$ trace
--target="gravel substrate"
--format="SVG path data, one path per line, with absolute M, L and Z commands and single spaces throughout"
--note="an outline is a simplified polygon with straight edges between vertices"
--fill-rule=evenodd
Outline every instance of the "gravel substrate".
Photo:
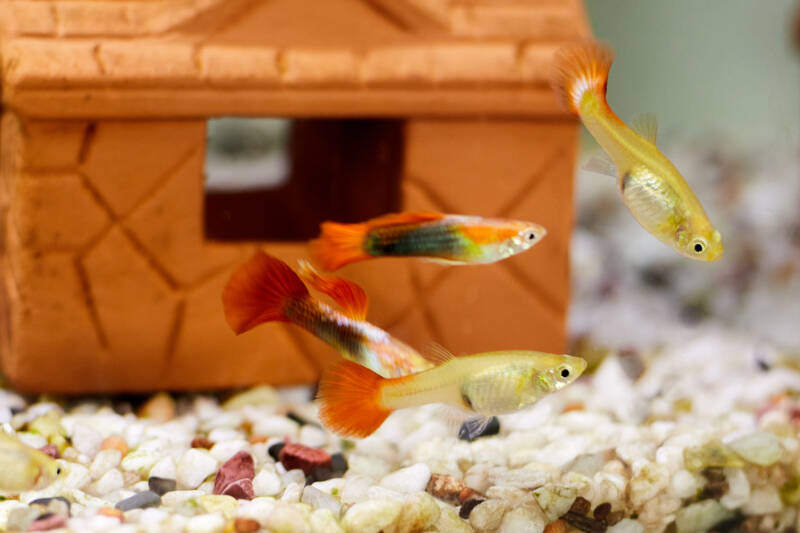
M 0 395 L 0 421 L 29 445 L 59 453 L 65 474 L 47 489 L 12 495 L 0 503 L 0 525 L 10 530 L 41 530 L 63 527 L 76 531 L 183 531 L 192 532 L 255 531 L 457 531 L 550 532 L 575 530 L 588 532 L 703 531 L 717 525 L 719 531 L 792 531 L 800 526 L 797 507 L 800 502 L 800 373 L 764 359 L 757 344 L 726 332 L 702 329 L 660 350 L 606 354 L 596 372 L 524 412 L 500 417 L 499 433 L 467 441 L 457 438 L 458 430 L 432 406 L 395 413 L 372 437 L 356 442 L 341 440 L 319 427 L 307 388 L 277 392 L 267 387 L 252 389 L 221 402 L 215 396 L 153 396 L 133 412 L 125 402 L 80 402 L 65 409 L 56 402 L 29 403 L 11 392 Z

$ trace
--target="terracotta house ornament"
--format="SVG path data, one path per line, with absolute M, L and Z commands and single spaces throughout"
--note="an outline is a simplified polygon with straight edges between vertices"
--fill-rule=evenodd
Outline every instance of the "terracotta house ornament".
M 551 56 L 560 43 L 590 35 L 580 0 L 312 0 L 7 0 L 0 5 L 2 109 L 0 128 L 0 204 L 2 208 L 2 371 L 20 390 L 59 393 L 214 388 L 265 382 L 279 384 L 311 382 L 338 354 L 309 335 L 286 324 L 271 324 L 236 338 L 225 325 L 219 294 L 232 268 L 259 246 L 292 264 L 305 255 L 305 242 L 321 219 L 356 220 L 403 208 L 528 219 L 548 227 L 547 239 L 527 253 L 491 266 L 451 268 L 415 261 L 386 259 L 351 265 L 340 272 L 363 285 L 371 299 L 369 319 L 419 349 L 433 339 L 455 352 L 518 348 L 558 351 L 564 348 L 568 292 L 568 249 L 572 218 L 572 178 L 579 124 L 561 111 L 546 82 Z M 216 173 L 214 132 L 220 116 L 282 120 L 285 175 L 269 188 L 232 191 L 205 187 L 204 173 Z

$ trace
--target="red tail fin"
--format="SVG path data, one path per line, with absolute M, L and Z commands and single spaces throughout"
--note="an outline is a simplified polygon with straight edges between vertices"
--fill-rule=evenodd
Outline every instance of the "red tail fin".
M 238 334 L 245 332 L 262 323 L 272 321 L 286 321 L 283 311 L 286 301 L 309 297 L 309 292 L 295 272 L 282 261 L 260 251 L 247 262 L 235 270 L 223 290 L 222 299 L 226 319 L 231 328 Z
M 341 277 L 329 275 L 323 275 L 316 271 L 310 263 L 304 260 L 300 260 L 298 273 L 305 282 L 314 289 L 331 297 L 342 309 L 345 314 L 351 318 L 361 321 L 366 320 L 368 305 L 368 298 L 364 290 L 356 283 Z
M 330 430 L 341 435 L 363 438 L 376 431 L 392 411 L 382 406 L 380 395 L 381 389 L 386 379 L 358 364 L 343 359 L 326 372 L 321 381 L 318 394 L 321 404 L 319 412 L 320 420 Z
M 311 254 L 315 261 L 323 270 L 332 271 L 351 263 L 364 260 L 370 257 L 364 250 L 364 240 L 369 227 L 365 224 L 344 224 L 332 222 L 324 222 L 321 226 L 321 233 L 319 237 L 311 242 Z
M 607 44 L 594 41 L 586 41 L 561 48 L 557 53 L 555 59 L 555 68 L 552 77 L 551 84 L 567 108 L 574 113 L 578 113 L 578 106 L 584 93 L 588 90 L 596 91 L 605 98 L 608 75 L 614 58 L 613 49 Z

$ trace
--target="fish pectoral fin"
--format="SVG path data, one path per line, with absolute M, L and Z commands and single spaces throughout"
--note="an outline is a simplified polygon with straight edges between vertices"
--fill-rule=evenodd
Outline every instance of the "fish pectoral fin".
M 583 166 L 583 169 L 588 171 L 606 175 L 613 177 L 617 177 L 617 168 L 610 156 L 606 152 L 601 149 L 596 152 Z
M 631 122 L 631 128 L 643 138 L 654 145 L 656 145 L 658 126 L 657 119 L 654 113 L 643 113 L 634 117 Z
M 362 321 L 366 319 L 368 306 L 368 298 L 364 290 L 356 283 L 342 277 L 320 274 L 307 260 L 298 260 L 298 273 L 302 280 L 316 290 L 328 296 L 341 308 L 345 315 L 355 320 Z
M 427 360 L 438 366 L 456 357 L 454 354 L 438 343 L 432 342 L 426 346 L 421 355 Z
M 481 436 L 487 427 L 492 421 L 494 417 L 488 416 L 477 416 L 467 420 L 462 424 L 458 434 L 459 439 L 463 440 L 472 441 Z
M 439 258 L 425 257 L 420 259 L 424 260 L 422 261 L 448 266 L 468 264 L 463 261 L 454 260 Z

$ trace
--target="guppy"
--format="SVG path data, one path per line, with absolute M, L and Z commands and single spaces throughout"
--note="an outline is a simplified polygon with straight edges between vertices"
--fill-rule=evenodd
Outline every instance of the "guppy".
M 327 221 L 322 224 L 320 237 L 311 242 L 312 258 L 325 270 L 331 271 L 351 263 L 378 257 L 417 257 L 450 264 L 483 264 L 495 262 L 527 250 L 547 235 L 544 227 L 530 222 L 459 215 L 450 215 L 428 212 L 391 213 L 359 224 L 344 224 Z
M 656 147 L 657 123 L 650 114 L 639 118 L 632 128 L 623 123 L 607 104 L 606 91 L 608 76 L 615 54 L 609 46 L 591 41 L 566 46 L 557 53 L 552 85 L 570 111 L 580 116 L 581 120 L 612 161 L 595 166 L 604 166 L 609 174 L 616 165 L 617 183 L 624 202 L 634 217 L 646 230 L 685 257 L 705 261 L 714 261 L 723 255 L 723 247 L 720 234 L 710 222 L 700 202 L 676 168 Z
M 15 437 L 0 428 L 0 493 L 15 493 L 43 488 L 54 482 L 62 470 L 56 460 L 42 452 L 25 444 Z
M 445 403 L 477 416 L 482 422 L 477 425 L 485 425 L 491 415 L 516 411 L 534 403 L 546 394 L 562 388 L 577 379 L 586 367 L 586 363 L 582 358 L 532 351 L 496 351 L 457 357 L 447 356 L 441 359 L 439 365 L 429 370 L 398 378 L 383 378 L 366 368 L 348 361 L 341 361 L 323 376 L 318 393 L 320 421 L 330 430 L 341 435 L 361 438 L 373 434 L 393 410 L 433 403 Z
M 369 368 L 381 375 L 389 377 L 400 376 L 430 368 L 432 364 L 412 348 L 366 320 L 367 298 L 360 286 L 344 278 L 320 275 L 305 263 L 301 263 L 301 272 L 311 287 L 329 296 L 343 309 L 342 313 L 312 297 L 300 277 L 283 261 L 259 251 L 247 262 L 234 271 L 223 290 L 222 299 L 226 320 L 236 334 L 241 334 L 262 323 L 274 321 L 290 322 L 303 328 L 338 350 L 343 356 Z

